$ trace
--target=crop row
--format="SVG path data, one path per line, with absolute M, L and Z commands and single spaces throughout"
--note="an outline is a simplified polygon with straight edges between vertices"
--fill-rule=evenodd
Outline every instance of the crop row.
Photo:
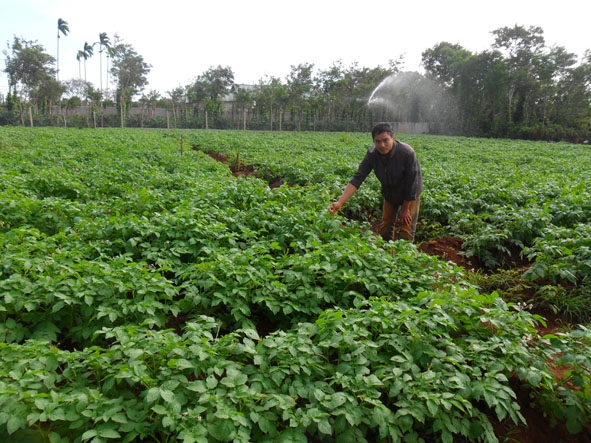
M 591 313 L 585 307 L 591 303 L 591 289 L 589 285 L 589 245 L 587 233 L 591 224 L 591 192 L 588 187 L 591 177 L 591 172 L 587 166 L 591 156 L 588 146 L 555 143 L 402 135 L 416 150 L 421 161 L 425 186 L 421 206 L 421 214 L 417 236 L 419 241 L 432 240 L 435 236 L 452 235 L 463 239 L 463 253 L 489 271 L 529 264 L 534 268 L 522 274 L 522 278 L 541 288 L 554 285 L 562 295 L 566 287 L 579 306 L 572 315 L 580 320 L 590 319 Z M 294 134 L 267 134 L 245 140 L 239 133 L 199 132 L 192 134 L 193 144 L 227 155 L 230 161 L 238 157 L 254 165 L 260 176 L 270 181 L 283 177 L 287 182 L 305 185 L 322 182 L 335 199 L 356 168 L 371 140 L 366 134 L 336 134 L 332 138 L 324 134 L 305 134 L 294 144 Z M 344 209 L 343 213 L 347 218 L 368 222 L 375 220 L 381 207 L 378 181 L 370 177 Z M 552 303 L 562 310 L 561 297 L 554 297 Z M 554 245 L 555 238 L 562 246 Z
M 541 339 L 534 327 L 544 320 L 492 294 L 481 294 L 466 279 L 461 269 L 422 253 L 406 242 L 386 243 L 366 230 L 373 203 L 380 203 L 371 180 L 344 217 L 330 217 L 326 207 L 343 186 L 363 151 L 364 134 L 267 134 L 203 131 L 82 131 L 51 129 L 1 128 L 0 137 L 0 298 L 0 438 L 5 434 L 30 435 L 55 441 L 306 441 L 451 440 L 460 434 L 471 440 L 496 441 L 490 419 L 523 422 L 514 390 L 515 383 L 525 386 L 548 415 L 567 424 L 571 432 L 581 432 L 589 419 L 589 360 L 583 351 L 591 342 L 586 328 Z M 228 167 L 208 157 L 202 150 L 216 150 L 255 166 L 259 178 L 233 177 Z M 415 139 L 426 168 L 447 150 L 428 146 L 437 139 Z M 452 230 L 453 206 L 448 203 L 447 216 L 434 220 L 433 184 L 426 198 L 425 217 Z M 550 357 L 571 367 L 568 377 L 557 381 L 546 364 Z M 560 225 L 585 237 L 580 218 Z M 279 177 L 293 185 L 270 189 L 267 183 Z M 535 242 L 528 254 L 536 255 Z M 561 389 L 569 384 L 579 389 Z

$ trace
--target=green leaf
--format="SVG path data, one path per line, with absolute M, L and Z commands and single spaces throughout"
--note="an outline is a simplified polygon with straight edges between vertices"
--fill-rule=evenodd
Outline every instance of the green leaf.
M 288 429 L 281 433 L 277 439 L 277 443 L 307 443 L 307 439 L 304 433 L 294 429 Z
M 213 422 L 208 423 L 208 430 L 212 437 L 223 442 L 228 442 L 232 441 L 235 431 L 235 427 L 233 421 L 229 419 L 218 419 Z
M 107 423 L 108 424 L 99 425 L 97 428 L 97 436 L 109 439 L 119 439 L 122 437 L 121 436 L 117 430 L 116 430 L 114 425 Z
M 172 417 L 168 416 L 164 416 L 162 420 L 162 424 L 164 427 L 173 428 L 175 425 L 175 421 Z
M 206 378 L 206 384 L 208 389 L 212 390 L 216 388 L 218 384 L 218 380 L 217 379 L 214 375 L 211 375 Z
M 128 422 L 126 415 L 123 413 L 117 413 L 112 416 L 111 415 L 111 420 L 117 423 L 124 424 Z
M 147 394 L 146 396 L 146 400 L 148 403 L 152 403 L 156 401 L 160 396 L 160 388 L 156 387 L 154 387 L 149 389 Z
M 169 390 L 163 389 L 160 390 L 160 395 L 162 398 L 164 400 L 169 403 L 170 403 L 174 402 L 175 398 L 175 396 L 173 392 Z
M 199 393 L 203 393 L 207 391 L 208 389 L 204 381 L 202 380 L 196 380 L 198 381 L 191 382 L 185 385 L 185 388 L 191 391 Z
M 533 386 L 538 386 L 542 380 L 542 376 L 539 372 L 529 371 L 527 375 L 527 382 Z
M 347 402 L 347 396 L 342 392 L 338 392 L 331 395 L 326 396 L 321 402 L 328 410 L 333 410 L 341 406 Z
M 168 415 L 168 411 L 166 407 L 162 405 L 158 404 L 156 405 L 154 405 L 151 409 L 155 412 L 160 415 Z
M 234 369 L 228 369 L 227 376 L 222 379 L 220 383 L 229 388 L 234 388 L 245 384 L 248 378 L 247 375 L 240 372 Z
M 15 432 L 19 429 L 27 427 L 26 426 L 26 420 L 22 417 L 19 416 L 15 414 L 16 415 L 11 415 L 7 422 L 7 430 L 9 434 L 13 434 Z
M 83 439 L 81 440 L 88 440 L 96 436 L 97 436 L 97 431 L 96 429 L 92 429 L 83 433 L 81 438 Z
M 49 435 L 49 442 L 52 443 L 67 443 L 71 440 L 69 438 L 60 436 L 58 433 L 54 432 L 50 432 Z
M 585 416 L 574 406 L 569 406 L 566 410 L 566 427 L 570 434 L 578 434 L 583 429 L 583 424 L 581 418 Z
M 173 366 L 180 370 L 187 369 L 192 369 L 195 367 L 194 364 L 189 361 L 185 359 L 179 359 L 174 361 L 174 365 Z
M 253 340 L 260 340 L 260 338 L 256 329 L 248 328 L 247 328 L 243 330 L 243 333 L 248 337 Z
M 327 417 L 324 418 L 320 419 L 318 422 L 318 429 L 320 433 L 327 435 L 331 435 L 332 433 L 332 427 Z

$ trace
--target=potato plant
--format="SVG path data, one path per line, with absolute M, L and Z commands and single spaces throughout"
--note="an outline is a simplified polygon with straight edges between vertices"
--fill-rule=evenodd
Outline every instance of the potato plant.
M 514 389 L 522 385 L 556 421 L 566 421 L 572 432 L 582 432 L 588 424 L 589 365 L 583 349 L 589 338 L 585 328 L 545 338 L 534 329 L 545 321 L 494 293 L 481 293 L 458 266 L 421 253 L 413 243 L 383 241 L 368 229 L 379 200 L 375 181 L 368 181 L 344 214 L 330 217 L 326 208 L 353 172 L 368 142 L 365 134 L 285 134 L 202 131 L 77 130 L 38 128 L 0 128 L 0 357 L 0 437 L 45 441 L 338 441 L 498 441 L 490 420 L 524 424 Z M 559 202 L 568 188 L 551 178 L 535 189 L 532 179 L 513 174 L 495 182 L 495 168 L 501 174 L 503 165 L 526 164 L 539 167 L 538 156 L 549 160 L 543 145 L 525 145 L 511 156 L 508 143 L 496 146 L 473 140 L 409 136 L 421 156 L 427 182 L 424 217 L 441 228 L 465 237 L 469 253 L 501 261 L 506 248 L 524 247 L 533 261 L 532 278 L 557 283 L 562 274 L 550 274 L 549 269 L 567 269 L 570 263 L 549 252 L 576 246 L 563 240 L 567 235 L 584 236 L 587 210 L 584 204 L 562 217 Z M 206 155 L 213 150 L 255 167 L 256 177 L 234 177 L 229 167 Z M 547 363 L 559 355 L 577 389 L 565 392 L 564 383 L 554 377 Z M 584 263 L 570 270 L 579 286 L 587 285 Z M 279 178 L 290 185 L 270 189 L 269 182 Z M 484 163 L 491 169 L 473 174 Z

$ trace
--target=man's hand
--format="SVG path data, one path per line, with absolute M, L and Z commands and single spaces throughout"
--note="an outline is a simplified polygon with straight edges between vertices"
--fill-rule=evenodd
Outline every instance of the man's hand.
M 412 216 L 409 208 L 405 207 L 407 205 L 403 205 L 400 215 L 398 219 L 398 224 L 401 225 L 408 225 L 412 223 Z
M 349 183 L 345 188 L 342 194 L 338 200 L 329 206 L 329 211 L 333 216 L 342 206 L 357 190 L 355 186 Z
M 342 205 L 342 204 L 337 201 L 329 205 L 329 212 L 332 214 L 330 215 L 335 215 L 340 209 Z

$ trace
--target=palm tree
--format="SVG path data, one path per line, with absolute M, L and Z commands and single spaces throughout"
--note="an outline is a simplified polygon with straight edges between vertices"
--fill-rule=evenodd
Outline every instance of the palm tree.
M 88 58 L 88 54 L 87 52 L 80 49 L 76 55 L 76 60 L 78 60 L 78 78 L 82 80 L 82 73 L 80 65 L 80 61 L 84 58 L 84 77 L 86 77 L 86 59 Z
M 90 58 L 93 54 L 94 50 L 94 44 L 91 45 L 87 42 L 85 42 L 84 47 L 84 51 L 87 52 L 87 53 Z
M 84 78 L 85 82 L 87 81 L 86 74 L 86 60 L 93 55 L 93 45 L 88 44 L 88 42 L 85 42 L 83 50 L 79 50 L 77 54 L 77 60 L 80 61 L 83 57 L 84 61 L 84 71 L 85 75 Z
M 110 50 L 110 40 L 107 34 L 107 33 L 103 32 L 99 34 L 99 42 L 95 42 L 99 44 L 99 48 L 100 76 L 100 87 L 101 93 L 103 89 L 102 86 L 102 59 L 103 47 L 107 49 L 107 52 L 109 48 Z
M 109 72 L 110 74 L 109 67 L 109 60 L 115 51 L 115 49 L 111 46 L 107 48 L 106 52 L 107 52 L 106 56 L 107 60 L 106 72 L 107 76 L 106 83 L 106 92 L 108 96 L 109 90 Z
M 83 57 L 86 61 L 87 56 L 86 52 L 85 52 L 82 50 L 78 50 L 76 58 L 79 64 L 79 76 L 80 80 L 82 78 L 81 73 L 81 60 Z
M 58 19 L 58 23 L 57 30 L 58 28 L 57 37 L 57 63 L 56 78 L 59 82 L 59 51 L 60 33 L 64 35 L 65 36 L 67 35 L 69 31 L 69 27 L 67 22 L 60 18 Z

